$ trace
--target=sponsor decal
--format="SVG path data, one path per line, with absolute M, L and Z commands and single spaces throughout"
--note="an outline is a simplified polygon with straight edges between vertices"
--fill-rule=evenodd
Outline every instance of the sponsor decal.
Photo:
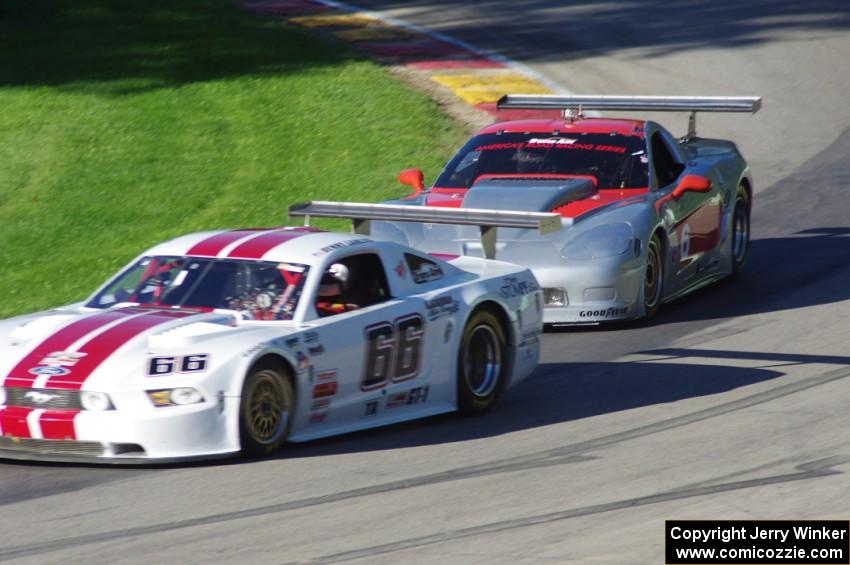
M 545 145 L 549 146 L 572 145 L 577 143 L 577 139 L 563 138 L 532 138 L 527 141 L 527 145 Z
M 340 249 L 347 247 L 368 243 L 372 240 L 368 239 L 364 239 L 354 239 L 346 240 L 321 248 L 312 254 L 314 256 L 318 256 L 329 253 L 335 250 Z
M 309 347 L 308 349 L 308 353 L 313 356 L 317 356 L 321 355 L 325 353 L 325 349 L 323 345 L 321 344 L 317 344 L 319 345 Z
M 453 316 L 459 309 L 459 302 L 450 295 L 444 295 L 433 299 L 427 300 L 425 305 L 428 310 L 428 318 L 430 322 L 444 317 Z
M 309 357 L 301 351 L 297 351 L 296 356 L 297 366 L 298 370 L 302 370 L 306 369 L 309 365 Z
M 370 400 L 365 403 L 365 411 L 364 415 L 368 417 L 369 416 L 373 416 L 377 414 L 379 405 L 379 400 Z
M 323 382 L 333 380 L 335 380 L 337 376 L 337 372 L 336 368 L 331 370 L 324 370 L 318 371 L 315 375 L 315 382 Z
M 431 263 L 423 262 L 418 269 L 411 273 L 415 283 L 422 284 L 441 279 L 443 276 L 443 271 L 438 265 Z
M 408 398 L 407 404 L 410 405 L 422 403 L 426 403 L 429 391 L 430 386 L 425 386 L 423 387 L 416 387 L 411 389 L 409 393 Z
M 242 354 L 243 357 L 249 357 L 261 350 L 267 345 L 263 343 L 259 343 L 244 351 Z
M 307 331 L 304 335 L 304 339 L 305 343 L 313 343 L 317 342 L 320 338 L 319 333 L 315 331 Z
M 51 353 L 43 358 L 38 364 L 41 365 L 50 365 L 70 367 L 76 365 L 78 361 L 87 355 L 86 353 L 70 352 L 60 351 Z
M 310 413 L 310 420 L 309 418 L 310 423 L 323 423 L 326 418 L 328 411 L 327 410 L 323 411 Z
M 443 337 L 444 343 L 448 343 L 450 339 L 454 329 L 454 322 L 450 319 L 446 324 Z
M 579 312 L 579 318 L 605 318 L 627 314 L 628 308 L 624 307 L 619 308 L 615 307 L 610 307 L 610 308 L 598 310 L 587 310 Z
M 42 376 L 62 376 L 70 374 L 71 371 L 63 367 L 55 366 L 37 366 L 29 369 L 28 373 L 33 375 Z
M 315 399 L 335 396 L 338 389 L 338 381 L 321 382 L 313 386 L 312 398 Z
M 525 280 L 520 280 L 516 277 L 505 277 L 499 291 L 500 296 L 505 299 L 518 297 L 527 295 L 539 289 L 539 287 L 536 282 Z
M 395 266 L 394 270 L 399 278 L 403 279 L 404 278 L 406 273 L 406 269 L 404 263 L 400 260 L 396 267 Z
M 430 386 L 424 386 L 422 387 L 416 387 L 412 388 L 407 391 L 400 392 L 389 395 L 386 400 L 386 408 L 389 409 L 405 406 L 410 406 L 426 402 Z
M 611 145 L 587 143 L 578 143 L 578 139 L 566 138 L 531 138 L 526 142 L 493 143 L 476 147 L 475 151 L 513 150 L 520 149 L 547 149 L 597 151 L 601 151 L 622 154 L 626 153 L 627 148 Z M 644 155 L 641 159 L 645 159 Z
M 331 403 L 331 398 L 320 398 L 313 401 L 311 405 L 311 410 L 314 411 L 328 409 Z
M 297 337 L 291 337 L 293 338 L 289 338 L 285 339 L 285 345 L 289 348 L 294 348 L 298 347 L 300 343 L 300 339 Z
M 386 407 L 389 409 L 407 405 L 408 401 L 408 390 L 403 392 L 395 393 L 388 396 L 386 402 Z

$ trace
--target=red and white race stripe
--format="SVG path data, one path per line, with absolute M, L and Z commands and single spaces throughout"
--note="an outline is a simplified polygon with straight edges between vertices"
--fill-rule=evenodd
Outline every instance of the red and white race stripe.
M 221 257 L 249 259 L 260 259 L 267 252 L 281 244 L 300 236 L 321 231 L 311 227 L 298 227 L 296 228 L 277 228 L 242 230 L 236 230 L 219 233 L 199 242 L 189 249 L 186 254 L 190 256 Z
M 220 233 L 203 240 L 191 247 L 186 254 L 192 256 L 199 256 L 216 257 L 226 248 L 239 241 L 250 238 L 258 234 L 269 230 L 253 229 L 248 230 L 233 230 Z
M 239 244 L 228 252 L 227 257 L 231 258 L 252 259 L 260 259 L 268 252 L 278 246 L 291 240 L 311 232 L 303 229 L 289 229 L 285 230 L 268 232 L 249 239 Z

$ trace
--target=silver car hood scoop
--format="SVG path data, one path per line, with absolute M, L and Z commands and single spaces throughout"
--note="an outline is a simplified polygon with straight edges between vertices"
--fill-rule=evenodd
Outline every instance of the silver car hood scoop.
M 583 179 L 487 178 L 474 184 L 467 192 L 462 203 L 462 208 L 492 209 L 537 212 L 548 212 L 572 202 L 590 197 L 595 193 L 594 185 L 590 179 Z

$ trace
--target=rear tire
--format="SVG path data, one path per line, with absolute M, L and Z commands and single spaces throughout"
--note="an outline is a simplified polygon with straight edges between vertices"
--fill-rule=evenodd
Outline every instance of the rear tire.
M 648 319 L 654 316 L 659 310 L 663 293 L 664 275 L 664 257 L 663 246 L 660 238 L 656 232 L 651 238 L 647 247 L 647 255 L 644 276 L 643 293 L 645 312 L 645 318 Z
M 239 416 L 241 449 L 244 456 L 254 457 L 268 455 L 278 450 L 288 436 L 294 400 L 294 394 L 290 377 L 283 368 L 271 363 L 261 363 L 251 369 L 243 385 Z
M 467 322 L 462 335 L 458 354 L 457 373 L 458 411 L 468 415 L 481 414 L 493 407 L 504 388 L 508 368 L 507 341 L 504 329 L 499 319 L 491 312 L 483 309 L 474 312 Z
M 736 195 L 735 208 L 733 212 L 731 242 L 732 264 L 732 275 L 738 275 L 744 268 L 748 259 L 750 238 L 750 206 L 748 193 L 743 186 L 739 186 Z

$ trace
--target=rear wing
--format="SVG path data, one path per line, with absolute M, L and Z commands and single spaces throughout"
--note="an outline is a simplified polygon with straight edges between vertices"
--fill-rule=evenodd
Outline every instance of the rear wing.
M 559 109 L 565 111 L 565 117 L 575 117 L 585 110 L 634 111 L 665 111 L 690 112 L 687 138 L 696 137 L 695 126 L 695 116 L 697 112 L 739 112 L 756 113 L 761 107 L 761 97 L 713 97 L 665 96 L 575 95 L 542 95 L 508 94 L 497 101 L 497 109 Z
M 483 249 L 487 259 L 495 259 L 496 241 L 496 228 L 501 227 L 528 229 L 537 229 L 542 235 L 561 229 L 561 215 L 554 213 L 526 212 L 480 209 L 468 209 L 427 206 L 376 204 L 321 201 L 310 201 L 289 206 L 289 217 L 305 217 L 305 226 L 309 226 L 310 217 L 346 218 L 352 220 L 352 232 L 367 235 L 370 233 L 370 220 L 398 221 L 463 225 L 475 225 L 479 227 Z

